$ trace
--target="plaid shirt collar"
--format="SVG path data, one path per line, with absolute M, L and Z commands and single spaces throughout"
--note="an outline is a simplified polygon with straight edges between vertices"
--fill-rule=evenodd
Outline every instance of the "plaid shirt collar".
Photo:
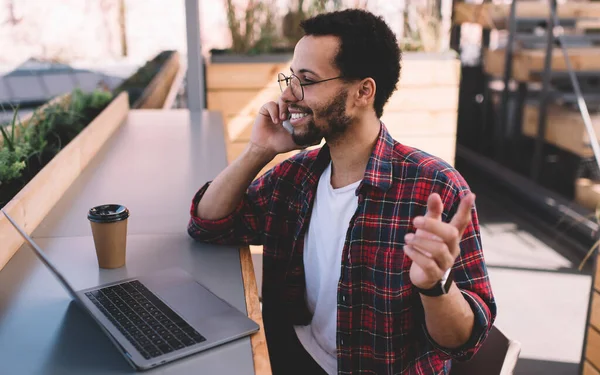
M 393 161 L 394 141 L 383 123 L 380 121 L 380 131 L 376 142 L 368 162 L 362 182 L 357 189 L 357 193 L 362 190 L 364 185 L 369 185 L 385 192 L 392 186 L 393 178 Z M 320 176 L 331 160 L 331 158 L 328 144 L 326 143 L 321 149 L 312 165 L 310 165 L 306 177 L 301 184 L 305 192 L 312 190 L 318 182 Z

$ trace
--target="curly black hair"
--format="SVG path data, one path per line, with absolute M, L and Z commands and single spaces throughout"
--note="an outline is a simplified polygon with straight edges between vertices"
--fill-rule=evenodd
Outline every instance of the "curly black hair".
M 382 18 L 363 10 L 357 9 L 348 9 L 340 11 L 321 14 L 303 21 L 300 25 L 306 35 L 319 36 L 331 35 L 340 38 L 340 46 L 334 62 L 340 71 L 342 76 L 348 79 L 363 79 L 369 77 L 376 82 L 376 90 L 374 105 L 376 115 L 380 118 L 383 113 L 383 108 L 396 88 L 400 75 L 401 51 L 395 35 Z

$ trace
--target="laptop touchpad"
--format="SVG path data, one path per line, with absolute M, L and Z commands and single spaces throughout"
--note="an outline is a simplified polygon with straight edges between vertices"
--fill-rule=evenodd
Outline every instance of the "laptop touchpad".
M 184 283 L 167 287 L 157 288 L 156 292 L 160 298 L 174 310 L 188 321 L 201 323 L 204 318 L 223 313 L 232 307 L 211 293 L 201 285 L 194 281 L 189 281 Z

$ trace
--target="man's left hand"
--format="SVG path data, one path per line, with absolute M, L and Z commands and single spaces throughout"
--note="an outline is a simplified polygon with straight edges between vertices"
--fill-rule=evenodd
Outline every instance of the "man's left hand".
M 405 236 L 404 252 L 413 261 L 410 271 L 411 282 L 416 286 L 422 289 L 429 289 L 435 286 L 442 278 L 445 272 L 452 267 L 460 252 L 459 244 L 463 233 L 471 220 L 471 209 L 476 197 L 472 192 L 462 198 L 457 211 L 449 224 L 442 221 L 443 204 L 439 195 L 435 193 L 428 197 L 426 216 L 419 216 L 414 219 L 413 223 L 416 229 L 416 233 L 410 233 Z

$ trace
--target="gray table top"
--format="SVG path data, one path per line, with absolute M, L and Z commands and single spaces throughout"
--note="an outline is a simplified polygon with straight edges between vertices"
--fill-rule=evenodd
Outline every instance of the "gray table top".
M 131 112 L 125 124 L 119 129 L 33 233 L 33 237 L 77 290 L 171 267 L 183 268 L 219 296 L 240 310 L 246 312 L 238 248 L 199 244 L 188 237 L 186 230 L 191 199 L 196 190 L 226 166 L 226 158 L 222 121 L 217 113 L 204 112 L 202 125 L 198 125 L 199 114 L 190 114 L 185 110 L 163 111 L 140 110 Z M 126 374 L 135 372 L 91 319 L 73 303 L 67 293 L 28 247 L 24 246 L 13 257 L 0 273 L 0 374 Z M 85 215 L 90 206 L 115 201 L 125 205 L 132 211 L 128 224 L 127 266 L 114 270 L 98 269 L 91 231 Z M 159 374 L 254 374 L 252 352 L 249 337 L 148 371 Z

